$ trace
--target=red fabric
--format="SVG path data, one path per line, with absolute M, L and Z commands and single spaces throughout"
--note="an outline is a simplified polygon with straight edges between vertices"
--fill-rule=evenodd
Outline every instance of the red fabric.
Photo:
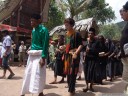
M 0 58 L 0 65 L 2 65 L 2 58 Z
M 4 30 L 13 31 L 17 31 L 17 27 L 15 27 L 8 25 L 4 24 L 0 24 L 0 30 Z

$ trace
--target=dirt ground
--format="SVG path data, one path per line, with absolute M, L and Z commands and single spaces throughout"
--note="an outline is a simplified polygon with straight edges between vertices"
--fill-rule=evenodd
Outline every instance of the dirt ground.
M 95 92 L 88 92 L 86 93 L 82 92 L 82 90 L 85 86 L 84 76 L 82 73 L 82 79 L 81 81 L 77 81 L 76 84 L 76 92 L 75 96 L 123 96 L 118 94 L 122 94 L 125 86 L 125 83 L 120 79 L 122 78 L 117 78 L 116 80 L 112 82 L 106 81 L 104 81 L 105 85 L 94 85 L 94 88 Z M 14 78 L 12 79 L 0 79 L 0 96 L 20 96 L 20 93 L 23 79 L 24 73 L 25 68 L 23 67 L 11 67 L 15 74 Z M 48 96 L 68 96 L 68 88 L 65 88 L 65 86 L 67 86 L 66 80 L 65 78 L 65 83 L 61 84 L 49 84 L 53 79 L 53 71 L 48 69 L 47 70 L 47 75 L 46 86 L 44 92 L 45 95 Z M 36 94 L 28 94 L 25 96 L 39 96 Z M 2 75 L 2 69 L 0 69 L 0 75 Z M 58 81 L 62 78 L 58 77 Z M 9 74 L 9 72 L 7 72 L 7 77 Z M 108 95 L 104 95 L 104 94 L 108 94 Z M 112 95 L 109 95 L 110 94 L 112 93 Z

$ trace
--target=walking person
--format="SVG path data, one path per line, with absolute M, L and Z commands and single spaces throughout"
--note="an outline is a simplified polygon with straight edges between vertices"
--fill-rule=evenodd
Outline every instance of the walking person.
M 28 53 L 29 55 L 26 68 L 25 72 L 25 76 L 23 82 L 23 84 L 21 92 L 21 96 L 25 96 L 25 94 L 29 94 L 32 93 L 32 94 L 36 93 L 40 94 L 37 96 L 44 96 L 43 90 L 45 86 L 46 78 L 46 67 L 48 51 L 49 40 L 49 36 L 47 28 L 44 27 L 41 23 L 41 16 L 38 14 L 33 14 L 31 17 L 31 26 L 33 27 L 32 34 L 32 39 L 30 52 L 29 50 Z
M 94 28 L 90 28 L 88 33 L 88 37 L 86 45 L 86 54 L 85 58 L 84 71 L 85 78 L 86 84 L 86 88 L 83 89 L 83 92 L 87 92 L 89 90 L 93 92 L 94 92 L 93 85 L 93 84 L 97 78 L 96 79 L 97 71 L 97 65 L 99 62 L 98 61 L 99 55 L 98 57 L 99 53 L 99 43 L 97 39 L 95 37 L 95 29 Z M 90 83 L 90 88 L 89 86 Z
M 63 48 L 64 42 L 64 36 L 63 35 L 59 35 L 58 38 L 58 42 L 57 47 L 55 53 L 55 57 L 56 57 L 55 61 L 54 70 L 54 79 L 50 84 L 64 83 L 64 79 L 66 76 L 64 74 L 64 69 L 63 71 L 64 67 L 64 60 L 63 62 L 62 57 L 64 53 L 64 46 Z M 58 83 L 57 81 L 57 76 L 61 76 L 62 78 Z
M 2 33 L 3 37 L 4 35 L 3 40 L 1 54 L 2 62 L 3 72 L 3 76 L 0 78 L 5 78 L 6 76 L 6 72 L 7 70 L 10 72 L 10 76 L 9 74 L 8 79 L 13 79 L 11 78 L 15 75 L 11 69 L 8 63 L 9 63 L 10 56 L 11 54 L 11 50 L 12 40 L 10 36 L 9 35 L 9 31 L 7 30 L 3 30 Z
M 105 44 L 105 39 L 103 35 L 99 35 L 98 37 L 99 45 L 99 63 L 98 64 L 100 68 L 99 67 L 100 71 L 99 69 L 100 74 L 99 72 L 100 76 L 99 74 L 100 77 L 98 81 L 100 81 L 96 83 L 104 84 L 103 83 L 103 79 L 107 79 L 107 77 L 106 68 L 108 59 L 109 51 L 106 45 Z
M 75 21 L 71 18 L 68 18 L 64 20 L 64 24 L 67 30 L 66 37 L 65 36 L 66 43 L 65 41 L 66 45 L 66 50 L 64 60 L 64 73 L 67 74 L 68 89 L 69 95 L 69 96 L 73 96 L 75 93 L 75 86 L 77 74 L 79 69 L 80 55 L 80 51 L 82 47 L 82 39 L 79 33 L 74 31 L 73 26 L 75 25 Z

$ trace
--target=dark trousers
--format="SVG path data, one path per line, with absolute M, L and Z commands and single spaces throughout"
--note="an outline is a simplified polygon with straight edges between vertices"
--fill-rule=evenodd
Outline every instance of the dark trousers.
M 77 74 L 76 76 L 75 72 L 74 72 L 71 74 L 67 75 L 68 89 L 69 87 L 68 92 L 74 93 L 72 92 L 75 92 L 75 86 Z

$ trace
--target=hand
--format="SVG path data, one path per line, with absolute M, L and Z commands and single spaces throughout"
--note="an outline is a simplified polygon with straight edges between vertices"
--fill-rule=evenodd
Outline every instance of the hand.
M 90 50 L 88 46 L 86 48 L 86 52 L 90 52 L 88 51 Z
M 42 68 L 45 64 L 45 58 L 41 58 L 39 62 L 39 63 Z
M 76 59 L 77 58 L 77 54 L 74 52 L 72 56 L 73 59 Z

